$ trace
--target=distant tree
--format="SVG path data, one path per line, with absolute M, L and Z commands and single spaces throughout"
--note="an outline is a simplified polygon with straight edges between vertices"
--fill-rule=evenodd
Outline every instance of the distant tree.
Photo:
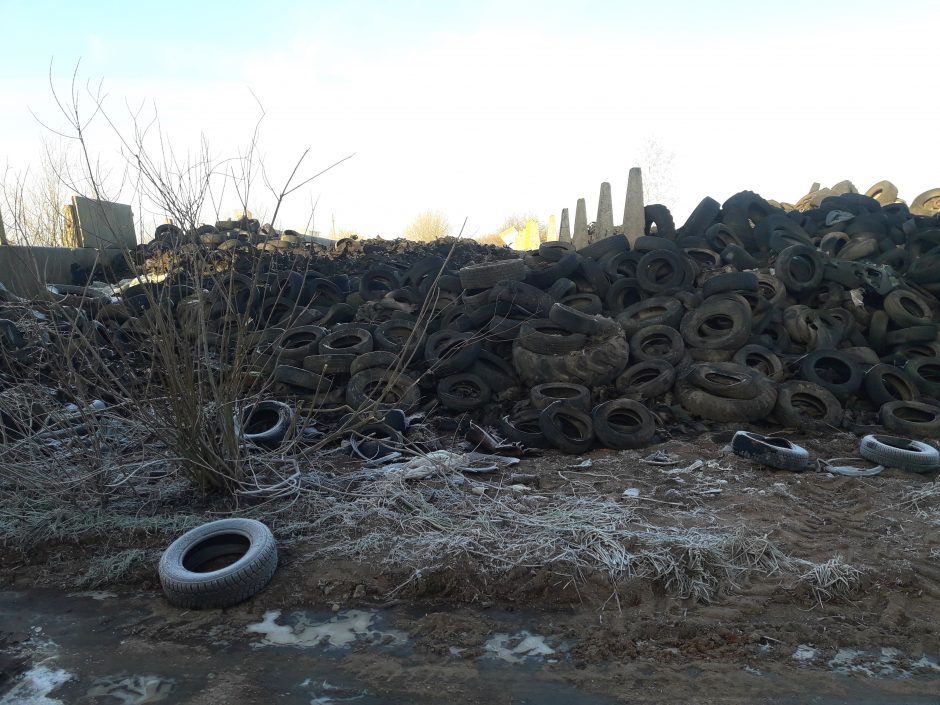
M 674 206 L 675 192 L 674 167 L 675 153 L 665 148 L 657 138 L 651 136 L 645 142 L 642 148 L 639 163 L 643 173 L 644 199 L 645 204 L 659 203 L 669 206 Z
M 64 242 L 64 226 L 63 207 L 66 203 L 68 191 L 63 182 L 63 171 L 65 167 L 65 152 L 52 150 L 48 146 L 38 164 L 38 168 L 15 174 L 8 167 L 0 180 L 0 203 L 5 214 L 7 232 L 3 237 L 16 244 L 42 246 L 63 246 Z
M 444 215 L 438 211 L 426 211 L 418 216 L 405 230 L 404 237 L 409 240 L 424 242 L 430 242 L 440 238 L 450 236 L 452 231 L 450 223 Z

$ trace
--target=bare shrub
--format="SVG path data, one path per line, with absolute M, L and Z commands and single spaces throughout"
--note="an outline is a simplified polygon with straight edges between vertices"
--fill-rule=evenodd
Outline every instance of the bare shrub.
M 421 242 L 431 242 L 438 239 L 450 236 L 453 230 L 447 218 L 439 211 L 430 210 L 419 215 L 405 230 L 404 235 L 405 239 Z

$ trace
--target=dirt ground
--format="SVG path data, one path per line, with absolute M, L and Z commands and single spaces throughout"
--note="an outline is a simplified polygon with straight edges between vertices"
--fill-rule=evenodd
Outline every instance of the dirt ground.
M 171 655 L 184 648 L 211 666 L 213 650 L 242 648 L 246 659 L 199 690 L 179 689 L 164 702 L 271 702 L 251 687 L 251 660 L 258 658 L 244 629 L 270 612 L 326 614 L 373 609 L 408 638 L 406 655 L 357 642 L 334 665 L 383 702 L 546 702 L 555 683 L 567 702 L 674 703 L 777 702 L 940 702 L 940 508 L 935 475 L 922 476 L 889 469 L 875 477 L 853 478 L 812 471 L 799 474 L 767 470 L 722 451 L 731 434 L 718 430 L 691 440 L 674 440 L 640 451 L 596 451 L 577 458 L 550 453 L 524 460 L 510 472 L 537 475 L 525 493 L 606 498 L 658 524 L 700 530 L 742 530 L 765 539 L 796 563 L 787 570 L 740 571 L 716 586 L 708 601 L 681 594 L 669 579 L 625 578 L 614 584 L 603 574 L 565 575 L 537 565 L 484 576 L 474 569 L 473 558 L 423 576 L 379 562 L 325 557 L 315 536 L 283 543 L 279 569 L 271 584 L 251 601 L 229 610 L 198 613 L 175 610 L 163 602 L 152 563 L 105 587 L 112 599 L 65 606 L 63 595 L 74 592 L 97 547 L 42 546 L 25 555 L 5 546 L 0 567 L 1 615 L 32 615 L 39 622 L 72 610 L 90 625 L 98 618 L 129 653 L 154 653 L 172 671 Z M 550 659 L 531 656 L 501 670 L 487 667 L 487 642 L 501 633 L 550 635 L 557 655 Z M 30 651 L 28 618 L 13 626 L 5 617 L 1 632 L 0 697 L 38 657 Z M 855 456 L 857 437 L 835 431 L 831 436 L 792 437 L 817 457 Z M 658 449 L 668 454 L 668 466 L 642 460 Z M 695 569 L 697 557 L 692 549 L 682 560 L 686 573 Z M 86 696 L 71 702 L 119 702 Z M 304 696 L 299 702 L 341 702 Z

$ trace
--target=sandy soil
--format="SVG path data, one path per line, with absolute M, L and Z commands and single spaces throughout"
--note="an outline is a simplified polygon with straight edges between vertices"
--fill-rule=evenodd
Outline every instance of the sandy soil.
M 605 496 L 661 523 L 672 517 L 682 526 L 741 527 L 767 538 L 789 556 L 819 566 L 835 560 L 852 568 L 848 584 L 830 586 L 787 575 L 749 574 L 735 584 L 723 584 L 709 604 L 676 595 L 663 581 L 629 580 L 614 587 L 602 576 L 584 574 L 578 582 L 535 567 L 484 580 L 467 564 L 414 580 L 377 562 L 319 559 L 316 539 L 289 544 L 282 549 L 280 568 L 270 586 L 248 603 L 230 610 L 183 614 L 161 601 L 154 569 L 141 570 L 107 589 L 133 602 L 134 619 L 121 619 L 116 631 L 137 649 L 165 649 L 202 643 L 210 630 L 213 642 L 248 643 L 245 627 L 269 611 L 377 609 L 409 636 L 407 656 L 356 647 L 342 657 L 342 671 L 373 689 L 420 702 L 540 702 L 534 691 L 504 700 L 494 697 L 480 661 L 486 643 L 496 632 L 545 634 L 567 646 L 557 665 L 534 660 L 535 683 L 559 683 L 576 689 L 569 702 L 809 702 L 940 702 L 940 672 L 934 666 L 940 659 L 940 509 L 937 498 L 912 505 L 912 491 L 929 487 L 938 478 L 889 470 L 874 478 L 848 478 L 816 472 L 797 474 L 771 471 L 722 452 L 729 434 L 718 430 L 691 440 L 675 440 L 638 452 L 597 451 L 578 458 L 550 454 L 524 460 L 513 472 L 537 474 L 537 492 Z M 89 554 L 50 545 L 25 556 L 5 548 L 0 578 L 23 601 L 38 590 L 74 590 L 75 576 L 82 574 Z M 850 433 L 797 439 L 816 457 L 853 456 L 856 439 Z M 1 664 L 8 684 L 25 666 L 14 655 L 24 633 L 3 626 L 0 647 L 8 656 Z M 262 697 L 237 686 L 237 678 L 252 680 L 250 667 L 212 685 L 238 693 L 217 702 L 266 702 Z M 641 462 L 653 450 L 665 450 L 676 462 L 665 467 Z M 207 702 L 205 689 L 175 702 Z

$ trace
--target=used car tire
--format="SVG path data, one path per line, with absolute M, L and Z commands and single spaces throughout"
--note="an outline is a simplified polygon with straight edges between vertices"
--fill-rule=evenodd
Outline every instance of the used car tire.
M 591 391 L 583 385 L 563 382 L 549 382 L 533 386 L 530 391 L 530 400 L 534 408 L 540 411 L 557 401 L 563 401 L 568 405 L 586 412 L 590 411 L 591 401 Z
M 595 436 L 605 447 L 615 449 L 631 449 L 645 446 L 650 443 L 656 431 L 655 420 L 651 412 L 639 402 L 628 399 L 616 399 L 601 404 L 593 409 L 592 418 Z
M 731 446 L 734 454 L 772 468 L 801 472 L 807 468 L 809 455 L 805 449 L 783 438 L 772 437 L 745 431 L 737 431 L 732 438 Z
M 841 403 L 830 391 L 814 383 L 801 380 L 793 380 L 779 385 L 776 405 L 773 410 L 773 414 L 778 424 L 786 428 L 812 429 L 822 425 L 838 426 L 842 421 L 843 409 Z
M 263 523 L 250 519 L 230 518 L 209 522 L 187 532 L 173 542 L 162 555 L 158 567 L 160 582 L 168 601 L 175 606 L 189 609 L 229 607 L 245 601 L 257 593 L 269 583 L 276 571 L 278 558 L 276 543 L 270 530 Z M 202 572 L 202 568 L 213 561 L 234 554 L 242 554 L 235 562 L 221 568 Z
M 586 452 L 591 447 L 594 437 L 594 431 L 591 417 L 585 412 L 561 401 L 557 401 L 540 411 L 539 425 L 543 433 L 550 444 L 564 453 L 571 454 L 580 454 Z
M 926 438 L 933 438 L 940 437 L 940 408 L 927 403 L 912 401 L 895 401 L 882 405 L 880 412 L 881 421 L 886 428 L 907 436 Z
M 935 469 L 940 465 L 940 452 L 935 448 L 925 443 L 919 441 L 898 437 L 868 434 L 861 439 L 859 449 L 860 455 L 864 458 L 880 465 L 897 468 L 917 473 L 925 473 Z

